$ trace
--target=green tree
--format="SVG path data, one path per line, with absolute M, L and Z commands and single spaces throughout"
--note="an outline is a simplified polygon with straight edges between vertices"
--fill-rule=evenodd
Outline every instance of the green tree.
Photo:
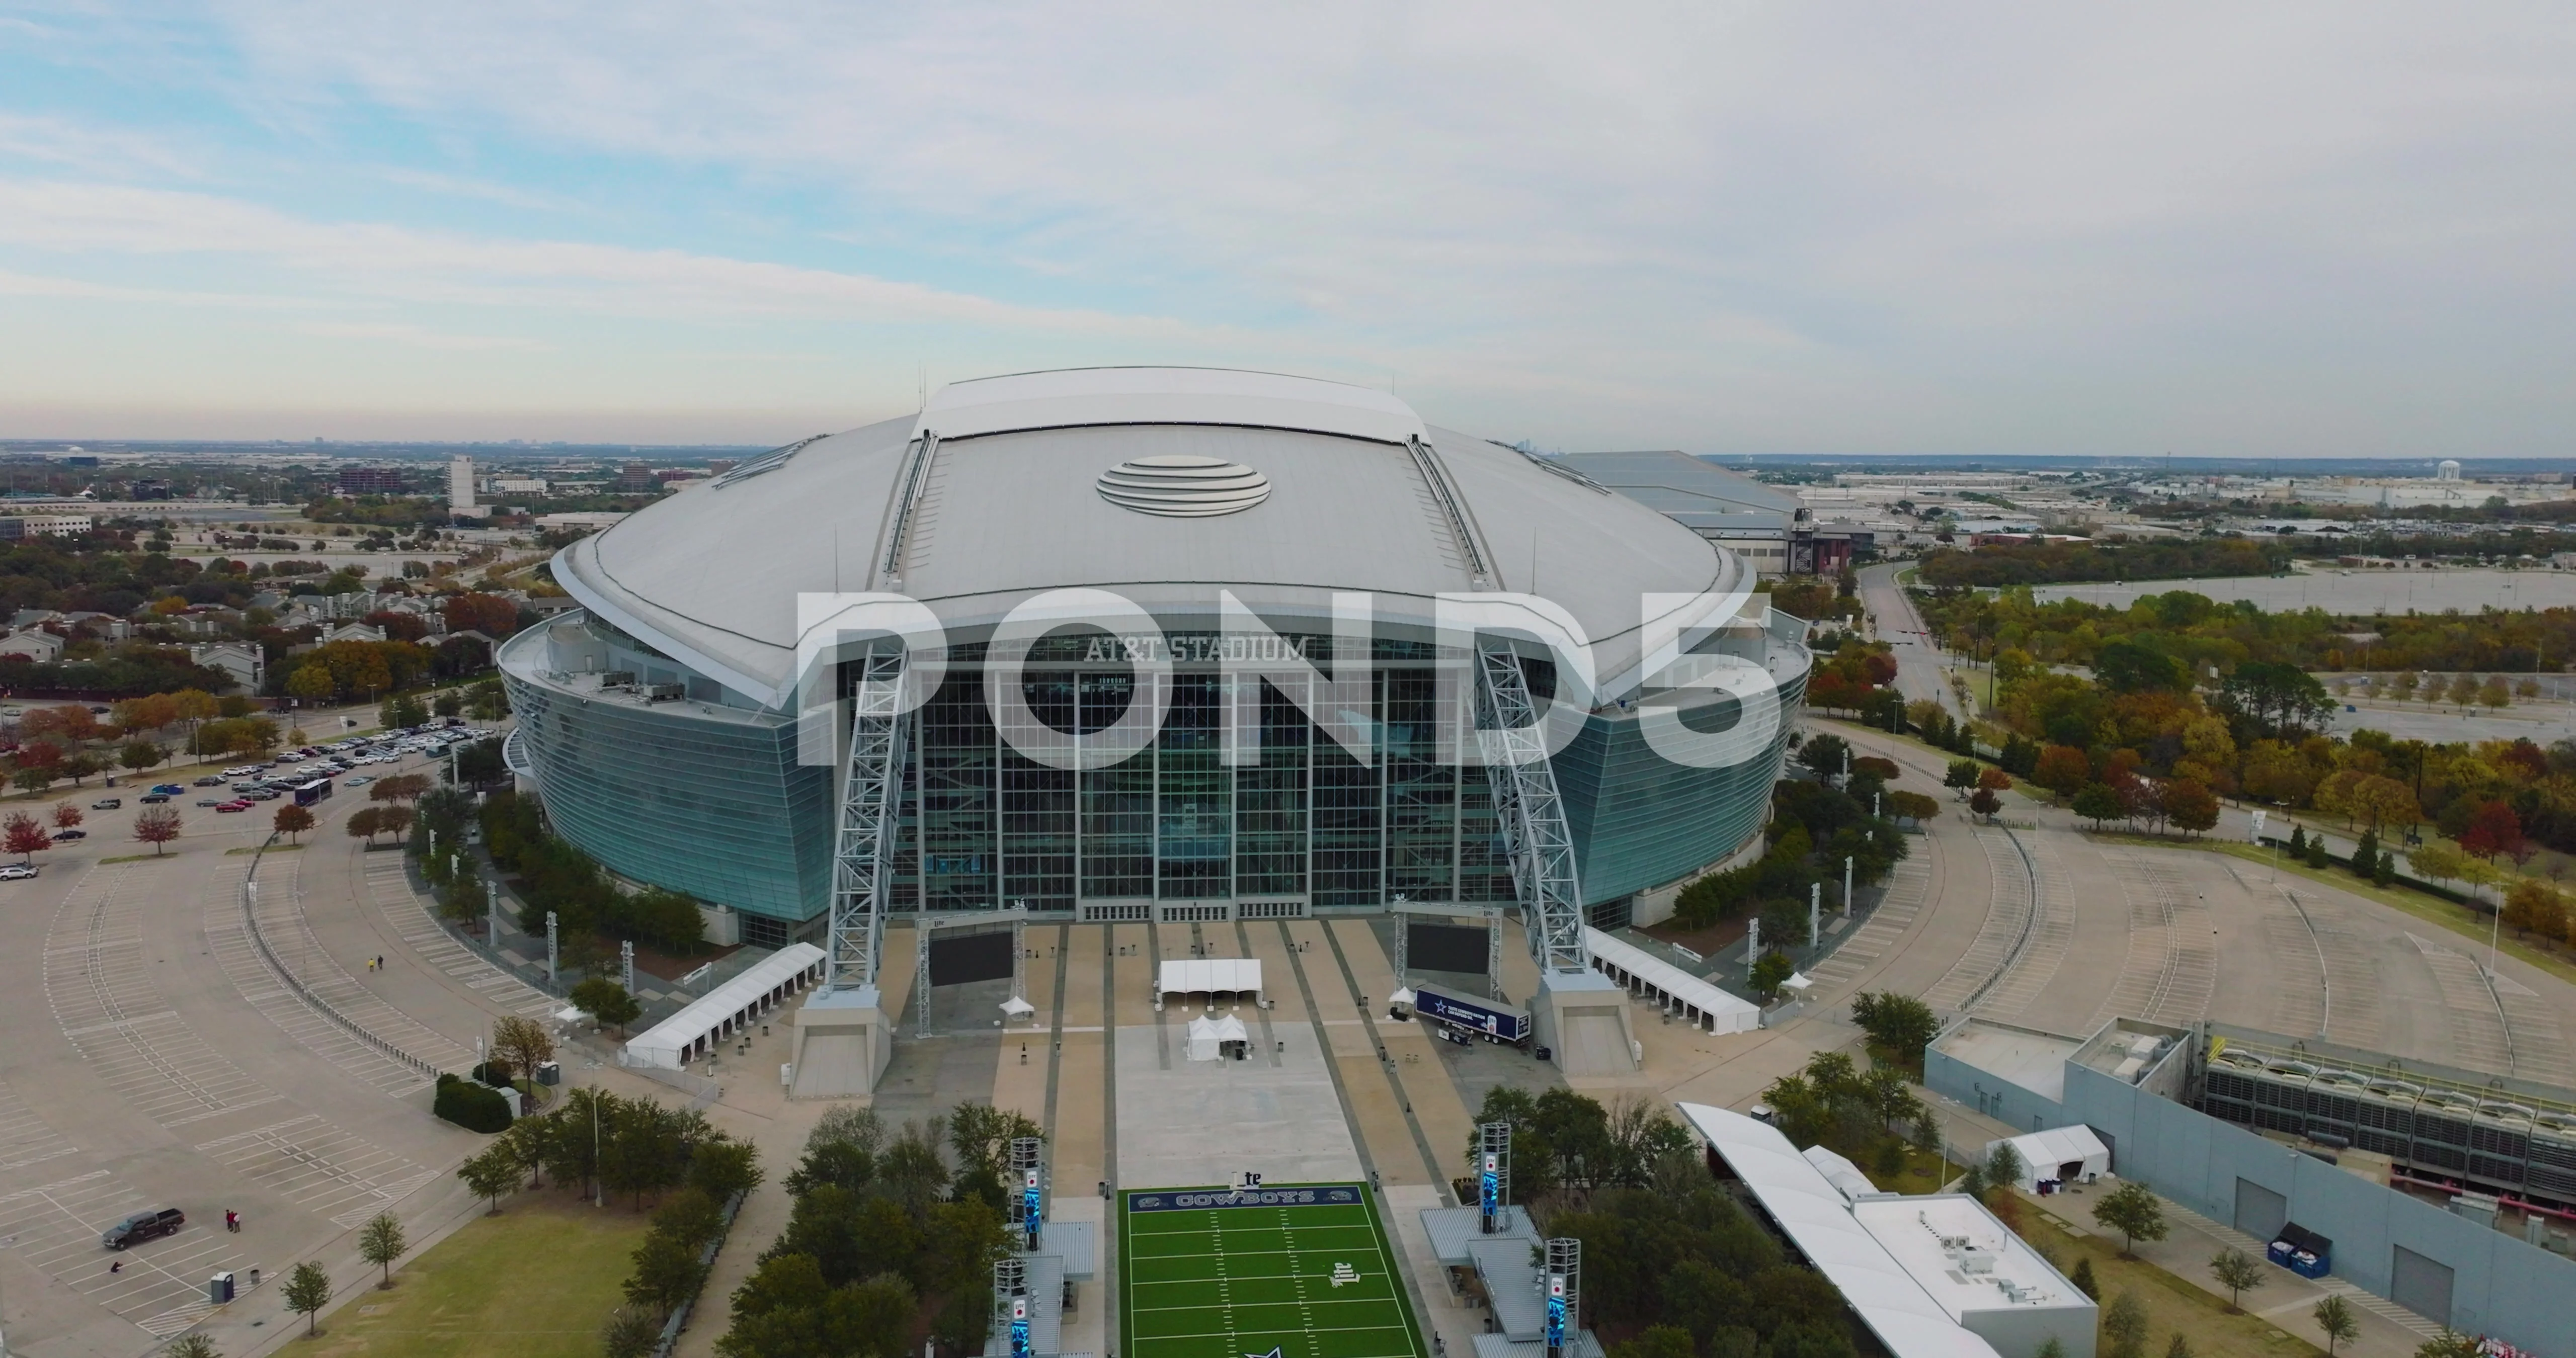
M 119 761 L 125 768 L 139 772 L 156 766 L 167 759 L 167 752 L 160 746 L 149 740 L 135 739 L 126 742 L 120 747 Z
M 1980 766 L 1972 759 L 1961 759 L 1948 763 L 1943 786 L 1953 789 L 1966 790 L 1976 786 Z
M 498 1215 L 500 1198 L 517 1187 L 523 1165 L 518 1156 L 519 1148 L 506 1139 L 465 1160 L 458 1168 L 457 1174 L 477 1196 L 485 1196 L 491 1205 L 488 1215 Z M 533 1123 L 517 1124 L 533 1127 Z
M 1611 1358 L 1697 1358 L 1697 1344 L 1689 1331 L 1673 1325 L 1658 1325 L 1647 1328 L 1633 1340 L 1613 1345 L 1610 1349 Z
M 2069 1275 L 2070 1281 L 2087 1297 L 2098 1302 L 2100 1298 L 2100 1288 L 2089 1255 L 2079 1259 L 2073 1272 Z
M 2480 1351 L 2477 1339 L 2473 1336 L 2463 1335 L 2444 1327 L 2436 1337 L 2424 1341 L 2415 1352 L 2415 1358 L 2479 1358 Z
M 2356 876 L 2368 879 L 2374 875 L 2380 855 L 2380 848 L 2375 828 L 2365 828 L 2361 833 L 2347 864 Z
M 2099 1324 L 2103 1336 L 2108 1342 L 2104 1349 L 2105 1358 L 2144 1358 L 2150 1322 L 2144 1306 L 2133 1292 L 2125 1288 L 2101 1314 Z
M 222 1358 L 211 1337 L 201 1332 L 191 1332 L 176 1339 L 162 1349 L 159 1358 Z
M 292 1313 L 306 1315 L 308 1319 L 308 1337 L 318 1333 L 318 1312 L 331 1300 L 332 1286 L 326 1271 L 316 1263 L 307 1261 L 296 1264 L 284 1282 L 283 1295 Z
M 418 697 L 411 695 L 397 695 L 381 705 L 379 715 L 380 725 L 389 730 L 413 727 L 425 724 L 429 719 L 429 713 Z
M 641 1004 L 619 983 L 605 977 L 591 977 L 575 985 L 568 995 L 573 1004 L 602 1026 L 614 1026 L 622 1038 L 625 1025 L 641 1015 Z
M 1794 965 L 1786 955 L 1777 951 L 1769 951 L 1753 965 L 1748 984 L 1765 1000 L 1771 999 L 1794 972 Z
M 390 1267 L 408 1248 L 407 1238 L 400 1220 L 388 1210 L 371 1218 L 361 1227 L 358 1237 L 359 1253 L 364 1260 L 378 1265 L 383 1271 L 380 1288 L 391 1288 Z
M 2350 1307 L 2341 1295 L 2329 1295 L 2320 1301 L 2312 1311 L 2312 1318 L 2328 1339 L 2328 1358 L 2332 1357 L 2340 1343 L 2353 1341 L 2359 1334 L 2359 1324 Z
M 2097 831 L 2110 819 L 2124 817 L 2126 809 L 2118 793 L 2107 785 L 2097 782 L 2087 784 L 2075 794 L 2071 808 L 2077 816 L 2094 821 Z
M 644 1310 L 620 1306 L 604 1325 L 601 1338 L 603 1358 L 647 1358 L 658 1345 L 663 1325 Z
M 2241 1311 L 2241 1294 L 2245 1291 L 2259 1289 L 2267 1283 L 2268 1279 L 2260 1261 L 2242 1251 L 2229 1246 L 2212 1259 L 2209 1268 L 2216 1281 L 2230 1292 L 2229 1310 L 2233 1313 Z
M 2185 1334 L 2177 1330 L 2172 1336 L 2166 1351 L 2165 1358 L 2195 1358 L 2195 1354 Z
M 633 1270 L 623 1287 L 628 1300 L 659 1315 L 668 1316 L 679 1304 L 694 1295 L 703 1280 L 699 1248 L 656 1229 L 633 1251 Z
M 2097 1223 L 2124 1236 L 2123 1258 L 2134 1258 L 2134 1243 L 2140 1239 L 2155 1241 L 2164 1239 L 2170 1230 L 2158 1200 L 2144 1185 L 2133 1181 L 2124 1181 L 2094 1207 L 2092 1215 Z
M 2015 1147 L 2007 1140 L 1999 1140 L 1990 1148 L 1985 1165 L 1989 1186 L 2000 1188 L 2018 1184 L 2027 1168 Z

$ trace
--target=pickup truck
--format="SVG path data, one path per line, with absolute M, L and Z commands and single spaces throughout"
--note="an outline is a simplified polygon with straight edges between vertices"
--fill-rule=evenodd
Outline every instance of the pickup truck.
M 185 1214 L 179 1208 L 133 1213 L 105 1230 L 100 1238 L 103 1247 L 113 1250 L 122 1250 L 149 1240 L 176 1233 L 185 1223 Z

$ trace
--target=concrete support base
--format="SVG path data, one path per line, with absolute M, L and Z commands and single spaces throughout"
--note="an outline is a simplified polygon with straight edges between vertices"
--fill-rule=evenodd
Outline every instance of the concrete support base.
M 1625 989 L 1596 972 L 1544 974 L 1530 1006 L 1537 1044 L 1550 1047 L 1553 1061 L 1570 1077 L 1628 1075 L 1640 1068 L 1629 1022 L 1629 998 Z
M 789 1098 L 849 1098 L 869 1095 L 892 1059 L 891 1017 L 882 1010 L 879 992 L 872 986 L 854 990 L 819 990 L 796 1012 L 794 1051 L 789 1084 Z

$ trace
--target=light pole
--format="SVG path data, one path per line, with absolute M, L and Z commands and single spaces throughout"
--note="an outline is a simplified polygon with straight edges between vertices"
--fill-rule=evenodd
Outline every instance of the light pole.
M 1852 907 L 1853 877 L 1855 857 L 1847 856 L 1845 862 L 1842 907 L 1842 914 L 1847 919 L 1851 917 Z

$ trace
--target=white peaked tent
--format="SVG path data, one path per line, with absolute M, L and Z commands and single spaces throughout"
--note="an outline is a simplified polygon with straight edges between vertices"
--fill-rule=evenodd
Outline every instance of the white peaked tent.
M 2110 1172 L 2110 1150 L 2088 1126 L 2079 1125 L 2043 1130 L 1989 1143 L 1986 1151 L 1990 1157 L 1995 1144 L 2012 1144 L 2022 1165 L 2019 1187 L 2035 1192 L 2038 1179 L 2068 1179 L 2070 1167 L 2075 1180 Z
M 1220 1059 L 1224 1054 L 1225 1043 L 1248 1043 L 1248 1031 L 1240 1019 L 1230 1014 L 1216 1019 L 1203 1015 L 1191 1020 L 1188 1026 L 1187 1057 L 1194 1062 Z

